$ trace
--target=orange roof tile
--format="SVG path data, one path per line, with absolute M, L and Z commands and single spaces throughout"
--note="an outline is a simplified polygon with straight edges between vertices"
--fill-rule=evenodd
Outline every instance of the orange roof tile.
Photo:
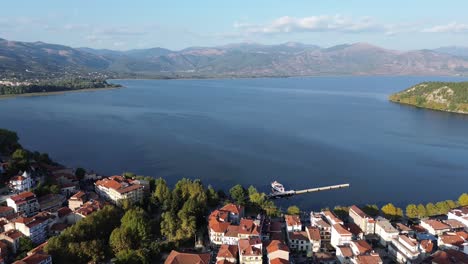
M 313 227 L 310 226 L 306 227 L 306 230 L 310 239 L 315 241 L 319 241 L 321 240 L 320 231 L 317 227 Z
M 287 227 L 288 226 L 292 226 L 301 225 L 301 221 L 299 216 L 295 215 L 285 215 L 285 219 Z
M 173 250 L 171 252 L 164 263 L 167 264 L 209 264 L 210 260 L 210 253 L 197 254 L 193 253 L 184 253 Z
M 237 259 L 238 255 L 238 246 L 236 245 L 228 245 L 225 244 L 221 245 L 220 249 L 219 249 L 217 257 L 220 258 L 232 258 Z
M 227 211 L 238 215 L 240 214 L 242 210 L 242 206 L 231 203 L 229 203 L 222 207 L 220 210 Z
M 268 254 L 272 253 L 273 252 L 278 251 L 280 250 L 289 252 L 289 249 L 287 245 L 281 241 L 277 240 L 272 240 L 269 245 L 268 245 L 266 249 L 267 249 Z

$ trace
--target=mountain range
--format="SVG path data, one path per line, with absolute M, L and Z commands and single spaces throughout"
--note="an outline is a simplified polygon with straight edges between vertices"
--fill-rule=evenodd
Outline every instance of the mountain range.
M 120 76 L 177 77 L 234 77 L 267 76 L 344 75 L 468 75 L 468 48 L 448 47 L 430 50 L 396 51 L 375 46 L 365 43 L 344 44 L 328 48 L 293 42 L 276 45 L 264 45 L 253 43 L 243 43 L 212 47 L 192 47 L 177 51 L 160 48 L 156 48 L 122 51 L 86 48 L 73 48 L 65 46 L 40 42 L 23 42 L 0 39 L 0 74 L 15 72 L 59 73 L 63 71 L 99 71 L 116 73 Z

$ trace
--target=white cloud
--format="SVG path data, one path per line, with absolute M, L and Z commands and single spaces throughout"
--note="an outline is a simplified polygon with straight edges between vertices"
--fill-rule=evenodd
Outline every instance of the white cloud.
M 334 32 L 350 33 L 371 32 L 387 32 L 387 26 L 376 22 L 370 17 L 365 17 L 355 18 L 339 15 L 320 15 L 318 16 L 313 16 L 298 18 L 297 17 L 285 16 L 278 18 L 264 25 L 235 22 L 234 27 L 248 34 L 262 33 L 265 34 L 275 34 L 297 32 L 325 32 L 329 31 Z
M 454 22 L 451 23 L 443 25 L 438 25 L 428 28 L 422 30 L 422 32 L 431 33 L 468 33 L 468 24 Z

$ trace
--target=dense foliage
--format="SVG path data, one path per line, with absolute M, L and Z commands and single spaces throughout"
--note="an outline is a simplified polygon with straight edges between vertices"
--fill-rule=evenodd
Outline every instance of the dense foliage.
M 19 139 L 17 134 L 15 132 L 4 129 L 0 129 L 0 154 L 9 154 L 15 150 L 21 147 L 18 142 Z
M 446 111 L 468 113 L 468 82 L 424 82 L 411 87 L 403 91 L 390 96 L 390 100 L 395 102 L 407 104 L 425 108 Z
M 119 85 L 109 84 L 106 80 L 93 79 L 73 78 L 68 79 L 64 79 L 43 81 L 38 82 L 27 85 L 9 86 L 4 85 L 0 85 L 0 95 L 11 95 L 20 94 L 35 93 L 56 92 L 76 90 L 95 88 L 101 88 L 116 87 Z

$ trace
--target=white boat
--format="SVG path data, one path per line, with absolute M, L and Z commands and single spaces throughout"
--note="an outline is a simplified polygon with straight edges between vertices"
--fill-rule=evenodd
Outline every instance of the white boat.
M 275 181 L 271 183 L 272 191 L 274 193 L 281 193 L 285 192 L 284 186 L 280 183 L 276 181 Z

